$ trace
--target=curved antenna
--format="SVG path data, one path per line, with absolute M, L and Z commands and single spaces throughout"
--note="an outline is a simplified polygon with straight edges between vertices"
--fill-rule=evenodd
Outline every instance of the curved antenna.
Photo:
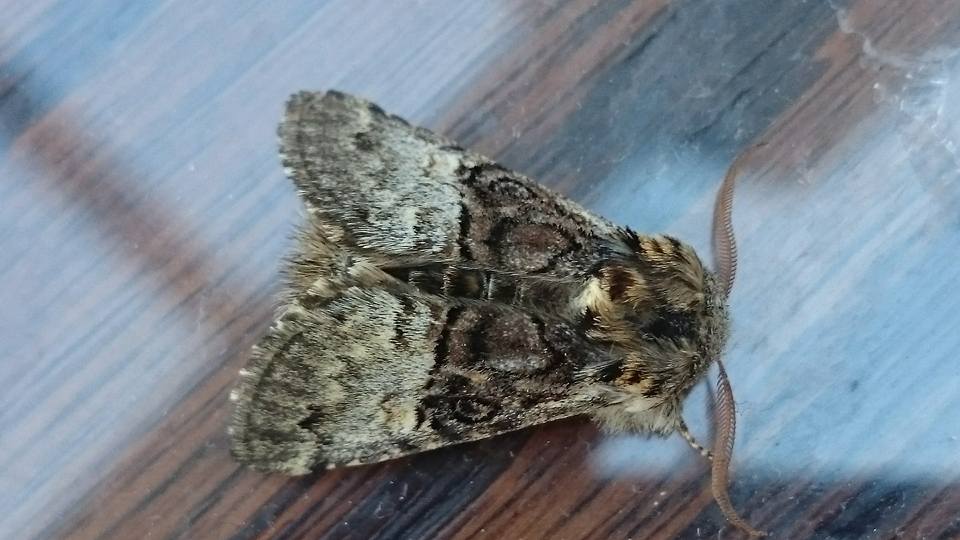
M 724 516 L 730 523 L 753 537 L 766 536 L 766 533 L 753 529 L 736 511 L 728 494 L 729 470 L 735 440 L 736 420 L 735 404 L 732 389 L 722 361 L 717 357 L 718 374 L 716 402 L 715 406 L 717 423 L 714 443 L 711 473 L 711 486 L 714 497 Z M 734 284 L 737 266 L 737 251 L 732 222 L 732 212 L 735 181 L 744 164 L 754 151 L 766 145 L 766 143 L 760 143 L 749 148 L 738 156 L 731 165 L 722 183 L 715 203 L 713 227 L 713 242 L 715 265 L 724 299 L 728 297 Z
M 758 143 L 740 154 L 730 166 L 721 185 L 714 207 L 713 232 L 713 247 L 716 271 L 723 291 L 724 298 L 730 295 L 735 279 L 737 264 L 737 251 L 732 222 L 732 215 L 734 188 L 736 179 L 744 165 L 757 149 L 764 147 L 767 143 Z
M 732 458 L 735 436 L 735 405 L 731 386 L 722 362 L 718 358 L 716 362 L 719 369 L 717 385 L 716 410 L 717 423 L 711 472 L 711 486 L 714 498 L 725 517 L 730 523 L 753 537 L 766 536 L 766 533 L 757 530 L 750 526 L 736 511 L 728 494 L 729 472 L 729 466 Z

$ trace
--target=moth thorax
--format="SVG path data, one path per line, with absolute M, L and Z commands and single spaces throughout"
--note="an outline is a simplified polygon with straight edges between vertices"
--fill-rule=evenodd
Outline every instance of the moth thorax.
M 636 246 L 636 260 L 637 268 L 644 276 L 651 288 L 655 290 L 659 299 L 673 307 L 687 309 L 696 309 L 702 305 L 705 299 L 706 275 L 703 265 L 696 253 L 691 247 L 671 237 L 658 235 L 638 238 Z
M 670 380 L 669 384 L 675 388 L 684 387 L 693 382 L 720 353 L 725 345 L 728 324 L 725 304 L 712 275 L 706 271 L 693 249 L 677 240 L 663 236 L 634 236 L 631 243 L 634 252 L 631 256 L 605 261 L 594 273 L 577 298 L 588 335 L 592 338 L 620 345 L 623 349 L 638 354 L 648 366 L 657 365 L 656 371 Z

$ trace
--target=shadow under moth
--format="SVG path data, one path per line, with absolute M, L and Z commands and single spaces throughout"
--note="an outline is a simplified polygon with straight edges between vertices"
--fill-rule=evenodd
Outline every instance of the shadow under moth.
M 323 93 L 299 92 L 289 100 L 279 131 L 283 164 L 305 204 L 307 219 L 286 270 L 287 287 L 274 323 L 255 348 L 231 397 L 237 403 L 231 430 L 233 456 L 259 470 L 298 475 L 319 469 L 374 463 L 443 446 L 480 439 L 575 415 L 591 415 L 604 429 L 665 435 L 677 432 L 712 461 L 712 491 L 729 522 L 752 535 L 761 535 L 736 514 L 726 490 L 736 422 L 733 395 L 720 359 L 728 334 L 726 299 L 732 285 L 736 261 L 730 217 L 736 161 L 722 184 L 715 213 L 716 272 L 708 271 L 691 247 L 669 236 L 645 236 L 613 224 L 531 180 L 426 129 L 415 127 L 361 98 L 331 91 Z M 682 419 L 682 401 L 714 361 L 718 366 L 716 439 L 711 453 L 696 443 Z

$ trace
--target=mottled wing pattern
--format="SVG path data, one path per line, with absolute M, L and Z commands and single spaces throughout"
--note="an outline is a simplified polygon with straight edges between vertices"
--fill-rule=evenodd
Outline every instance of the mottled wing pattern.
M 597 404 L 585 381 L 574 380 L 577 367 L 584 359 L 582 338 L 563 324 L 550 324 L 520 310 L 484 303 L 467 304 L 366 282 L 377 273 L 351 267 L 360 279 L 319 302 L 313 290 L 288 305 L 257 348 L 237 391 L 239 401 L 233 436 L 236 457 L 261 469 L 301 474 L 317 468 L 374 462 L 450 444 L 482 438 L 549 420 L 586 412 Z
M 582 272 L 608 249 L 630 250 L 620 242 L 616 227 L 548 189 L 477 154 L 473 154 L 426 129 L 414 127 L 365 100 L 336 92 L 303 93 L 291 98 L 280 131 L 283 162 L 312 214 L 338 233 L 352 250 L 368 251 L 373 258 L 394 266 L 402 262 L 441 262 L 513 272 L 555 275 L 565 279 Z
M 290 269 L 290 292 L 273 326 L 256 348 L 234 396 L 238 404 L 232 429 L 235 456 L 259 468 L 301 474 L 320 467 L 374 462 L 453 443 L 473 440 L 596 409 L 607 399 L 584 374 L 584 365 L 611 365 L 608 351 L 589 342 L 577 329 L 577 313 L 563 311 L 580 292 L 585 274 L 595 262 L 615 251 L 628 252 L 614 226 L 540 186 L 426 130 L 413 127 L 368 102 L 337 92 L 301 93 L 291 99 L 281 131 L 283 162 L 306 204 L 309 218 Z

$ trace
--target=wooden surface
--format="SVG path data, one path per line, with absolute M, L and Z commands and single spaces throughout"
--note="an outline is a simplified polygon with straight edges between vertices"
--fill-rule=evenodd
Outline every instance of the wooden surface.
M 388 110 L 442 132 L 568 194 L 604 216 L 642 231 L 675 233 L 707 253 L 712 196 L 728 163 L 745 145 L 766 140 L 741 182 L 734 216 L 741 244 L 741 270 L 733 297 L 734 335 L 726 357 L 740 412 L 732 497 L 749 521 L 781 538 L 960 538 L 960 68 L 960 4 L 957 0 L 737 1 L 680 0 L 328 2 L 160 2 L 5 0 L 0 32 L 0 538 L 738 538 L 711 501 L 707 468 L 680 440 L 602 435 L 586 421 L 570 421 L 383 464 L 292 479 L 258 474 L 232 463 L 227 450 L 228 393 L 251 345 L 269 324 L 280 262 L 301 209 L 276 157 L 275 128 L 286 95 L 300 89 L 336 88 L 372 98 Z M 707 438 L 706 388 L 699 388 L 686 405 L 694 431 Z

